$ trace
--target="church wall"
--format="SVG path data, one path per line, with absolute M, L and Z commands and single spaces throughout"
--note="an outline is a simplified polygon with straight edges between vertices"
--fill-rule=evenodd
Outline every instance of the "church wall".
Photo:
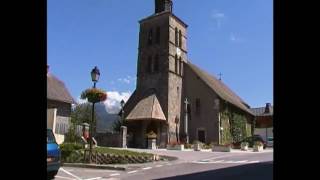
M 197 129 L 201 129 L 205 130 L 206 143 L 217 142 L 219 141 L 219 134 L 218 130 L 219 126 L 218 122 L 218 109 L 214 109 L 214 100 L 218 97 L 215 92 L 210 89 L 201 79 L 197 78 L 197 76 L 189 67 L 185 65 L 184 73 L 183 88 L 183 96 L 182 101 L 187 97 L 189 102 L 191 106 L 191 117 L 189 117 L 188 125 L 189 137 L 189 142 L 191 143 L 195 140 L 197 140 Z M 200 114 L 196 114 L 196 99 L 200 97 Z M 184 117 L 184 110 L 182 107 L 181 112 L 183 119 Z M 183 129 L 185 123 L 181 123 L 181 128 Z

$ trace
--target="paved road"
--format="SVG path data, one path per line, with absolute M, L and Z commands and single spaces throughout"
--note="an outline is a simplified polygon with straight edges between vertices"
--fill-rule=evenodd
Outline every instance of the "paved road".
M 55 179 L 56 180 L 76 179 L 91 180 L 122 179 L 126 180 L 159 179 L 204 179 L 227 180 L 236 178 L 250 180 L 256 179 L 263 180 L 272 180 L 273 170 L 272 172 L 273 164 L 273 150 L 267 150 L 263 152 L 256 153 L 250 152 L 244 152 L 238 151 L 229 153 L 213 152 L 176 151 L 156 150 L 152 153 L 179 157 L 177 161 L 149 163 L 145 164 L 130 165 L 126 171 L 106 170 L 92 169 L 82 168 L 62 167 L 59 171 Z M 130 149 L 132 150 L 150 152 L 150 150 Z

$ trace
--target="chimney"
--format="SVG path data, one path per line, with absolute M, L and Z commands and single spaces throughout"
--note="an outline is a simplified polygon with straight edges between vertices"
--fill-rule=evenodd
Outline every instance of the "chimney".
M 263 113 L 267 113 L 265 114 L 270 113 L 271 103 L 266 103 L 265 112 Z

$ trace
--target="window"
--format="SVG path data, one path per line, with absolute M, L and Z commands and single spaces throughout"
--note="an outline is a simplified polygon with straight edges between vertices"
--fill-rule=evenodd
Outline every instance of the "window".
M 148 59 L 147 72 L 150 73 L 152 72 L 152 57 L 150 56 L 149 55 Z
M 156 44 L 160 44 L 160 27 L 157 27 L 156 32 Z
M 200 113 L 200 98 L 197 98 L 196 101 L 196 106 L 195 104 L 196 108 L 196 114 L 199 115 Z
M 181 67 L 182 61 L 181 62 L 181 57 L 179 57 L 179 75 L 182 75 Z
M 178 58 L 176 54 L 175 56 L 175 73 L 179 72 L 178 71 Z
M 178 46 L 178 30 L 179 29 L 175 28 L 175 45 Z
M 179 46 L 181 49 L 182 45 L 182 33 L 180 29 L 179 31 Z
M 154 67 L 154 71 L 157 72 L 159 71 L 159 56 L 157 55 L 155 56 Z
M 148 45 L 152 45 L 153 33 L 152 29 L 150 29 L 148 35 Z

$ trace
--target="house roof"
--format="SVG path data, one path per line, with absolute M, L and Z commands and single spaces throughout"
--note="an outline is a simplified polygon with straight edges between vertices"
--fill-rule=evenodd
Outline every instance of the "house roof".
M 126 118 L 126 120 L 153 120 L 163 120 L 165 121 L 166 119 L 160 104 L 155 94 L 150 94 L 142 99 L 137 103 L 133 109 Z
M 252 115 L 254 114 L 249 110 L 250 106 L 246 103 L 237 95 L 222 82 L 212 75 L 209 74 L 195 65 L 191 63 L 189 60 L 186 64 L 195 74 L 215 92 L 216 92 L 219 97 L 224 100 L 230 103 L 248 113 Z
M 272 116 L 273 114 L 273 106 L 270 106 L 270 112 L 268 113 L 264 113 L 265 111 L 265 107 L 253 108 L 250 109 L 252 113 L 256 116 Z
M 76 103 L 70 94 L 63 82 L 53 75 L 49 73 L 47 73 L 47 99 L 64 102 L 72 104 Z

